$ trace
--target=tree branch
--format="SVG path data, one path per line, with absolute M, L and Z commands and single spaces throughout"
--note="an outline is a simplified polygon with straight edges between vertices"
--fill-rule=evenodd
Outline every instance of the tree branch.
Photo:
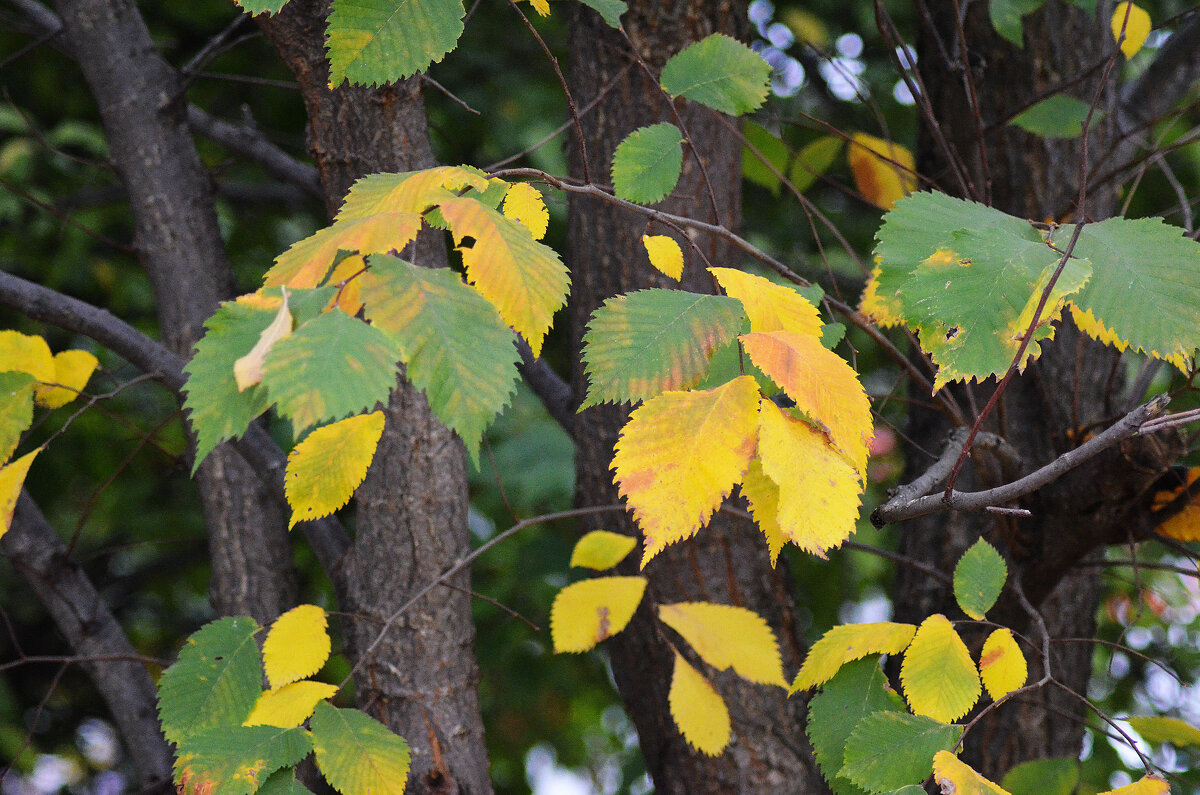
M 1137 78 L 1123 86 L 1120 92 L 1118 108 L 1120 129 L 1128 130 L 1166 114 L 1187 92 L 1200 75 L 1200 13 L 1194 13 L 1167 41 L 1149 67 Z
M 193 105 L 187 105 L 187 121 L 192 130 L 217 143 L 231 152 L 259 164 L 272 177 L 298 188 L 312 198 L 324 203 L 324 196 L 317 168 L 300 162 L 269 141 L 258 131 L 246 126 L 238 126 L 220 119 Z
M 518 337 L 517 346 L 521 359 L 518 369 L 526 382 L 541 401 L 548 412 L 573 439 L 575 434 L 575 412 L 576 402 L 571 386 L 556 373 L 543 359 L 534 357 L 531 348 L 523 338 Z

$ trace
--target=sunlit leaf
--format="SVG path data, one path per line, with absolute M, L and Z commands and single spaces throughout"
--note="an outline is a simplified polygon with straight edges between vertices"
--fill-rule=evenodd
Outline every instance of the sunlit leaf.
M 52 382 L 61 385 L 56 387 L 38 386 L 35 391 L 36 403 L 49 409 L 55 409 L 74 401 L 86 386 L 99 363 L 95 356 L 88 351 L 73 349 L 54 354 L 55 375 Z
M 1069 757 L 1058 758 L 1040 759 L 1022 763 L 1009 770 L 1002 779 L 1001 786 L 1014 795 L 1073 795 L 1079 780 L 1079 763 L 1077 759 Z
M 678 243 L 672 237 L 665 235 L 644 235 L 641 240 L 646 249 L 651 265 L 657 270 L 675 280 L 679 280 L 682 275 L 684 263 L 683 253 Z
M 251 795 L 274 771 L 297 763 L 311 752 L 312 744 L 306 731 L 299 728 L 284 729 L 267 726 L 249 727 L 234 725 L 206 729 L 185 739 L 180 745 L 175 764 L 175 777 L 180 795 Z
M 569 585 L 556 594 L 551 613 L 551 635 L 554 648 L 557 653 L 586 651 L 625 628 L 641 600 L 647 581 L 639 576 L 593 578 Z
M 289 455 L 285 473 L 285 493 L 292 512 L 289 529 L 300 521 L 307 521 L 327 516 L 344 506 L 365 478 L 384 427 L 384 414 L 377 411 L 370 414 L 354 416 L 315 430 L 295 447 Z
M 1164 780 L 1154 775 L 1147 775 L 1137 781 L 1125 786 L 1113 790 L 1102 792 L 1097 795 L 1169 795 L 1170 789 L 1169 784 Z
M 1148 13 L 1141 7 L 1129 2 L 1123 2 L 1118 4 L 1114 10 L 1111 20 L 1111 26 L 1114 39 L 1120 42 L 1121 51 L 1127 59 L 1133 57 L 1142 47 L 1148 37 L 1152 27 L 1152 22 Z
M 31 426 L 33 415 L 33 399 L 35 379 L 28 373 L 16 371 L 0 372 L 0 462 L 6 462 L 17 448 L 21 435 Z
M 1180 719 L 1160 716 L 1135 716 L 1126 719 L 1130 726 L 1147 742 L 1153 744 L 1170 743 L 1178 747 L 1200 746 L 1200 729 Z
M 858 786 L 871 792 L 887 792 L 924 781 L 930 775 L 934 755 L 939 751 L 952 750 L 962 733 L 962 727 L 941 723 L 926 717 L 898 712 L 879 711 L 867 715 L 854 728 L 846 742 L 845 763 L 839 773 Z
M 1091 104 L 1064 94 L 1056 94 L 1034 104 L 1013 118 L 1009 123 L 1026 131 L 1047 138 L 1060 138 L 1065 139 L 1076 138 L 1082 135 L 1084 123 L 1090 112 L 1093 125 L 1105 114 L 1100 108 L 1093 111 Z
M 793 693 L 819 685 L 832 679 L 846 663 L 874 654 L 898 654 L 908 647 L 917 628 L 910 624 L 886 622 L 836 625 L 825 633 L 810 649 L 801 668 L 791 686 L 789 692 Z
M 823 136 L 802 147 L 792 165 L 789 175 L 789 180 L 797 191 L 804 192 L 829 170 L 840 154 L 844 143 L 842 139 L 836 136 Z
M 972 708 L 980 696 L 981 688 L 979 673 L 964 643 L 948 620 L 940 614 L 934 614 L 923 621 L 905 652 L 900 675 L 906 699 L 914 713 L 945 722 L 959 719 Z
M 853 369 L 841 358 L 821 345 L 820 339 L 811 335 L 785 331 L 751 333 L 740 337 L 747 352 L 759 368 L 783 389 L 806 416 L 826 428 L 831 441 L 847 458 L 860 475 L 865 471 L 869 444 L 873 434 L 869 400 Z
M 759 393 L 753 377 L 743 376 L 712 390 L 662 393 L 633 411 L 617 442 L 612 466 L 620 495 L 625 498 L 645 537 L 643 565 L 669 544 L 689 538 L 699 530 L 742 477 L 754 452 L 757 435 Z
M 605 402 L 634 402 L 651 398 L 665 391 L 686 389 L 696 386 L 707 373 L 711 356 L 718 347 L 734 339 L 741 330 L 745 317 L 741 304 L 728 297 L 696 294 L 677 290 L 649 289 L 610 298 L 593 313 L 584 336 L 583 358 L 590 386 L 580 410 Z
M 318 703 L 310 723 L 317 767 L 332 786 L 345 795 L 402 795 L 406 786 L 411 760 L 409 747 L 404 739 L 390 731 L 386 726 L 357 709 L 339 709 L 323 701 Z
M 636 545 L 636 539 L 630 536 L 610 531 L 596 530 L 585 534 L 575 545 L 569 565 L 573 567 L 584 567 L 599 571 L 606 570 L 614 567 L 632 551 Z
M 612 183 L 617 196 L 626 200 L 643 204 L 652 204 L 660 201 L 674 189 L 682 169 L 682 134 L 675 125 L 668 123 L 659 123 L 637 129 L 628 135 L 616 148 L 612 164 Z
M 10 529 L 18 500 L 30 467 L 42 448 L 37 448 L 31 452 L 7 464 L 0 469 L 0 538 Z
M 330 86 L 336 88 L 346 80 L 359 85 L 374 85 L 394 82 L 424 70 L 432 63 L 439 61 L 454 48 L 463 30 L 464 5 L 461 0 L 335 0 L 328 21 L 327 45 L 330 68 Z
M 263 365 L 266 355 L 278 341 L 292 333 L 293 318 L 288 308 L 286 288 L 284 288 L 279 308 L 272 322 L 260 333 L 258 341 L 249 352 L 235 361 L 233 368 L 235 381 L 240 392 L 260 383 L 263 377 Z
M 776 522 L 784 537 L 805 551 L 823 557 L 828 550 L 838 547 L 854 532 L 859 512 L 861 488 L 858 474 L 845 458 L 831 447 L 825 435 L 803 421 L 790 417 L 770 400 L 763 397 L 760 401 L 758 455 L 764 473 L 778 488 Z
M 726 268 L 709 268 L 711 272 L 728 296 L 736 299 L 742 304 L 749 319 L 752 332 L 786 331 L 817 336 L 821 335 L 822 323 L 817 307 L 797 291 L 786 286 L 775 284 L 765 278 L 739 270 Z
M 939 786 L 943 792 L 951 792 L 957 795 L 1011 795 L 1007 791 L 984 777 L 960 760 L 951 751 L 943 750 L 935 754 L 933 762 L 934 783 Z
M 780 487 L 763 472 L 761 459 L 757 458 L 752 459 L 743 480 L 740 493 L 746 498 L 752 517 L 764 535 L 770 556 L 771 565 L 775 567 L 779 555 L 788 540 L 783 531 L 778 519 L 778 508 L 780 496 Z
M 503 201 L 503 213 L 506 217 L 519 222 L 527 227 L 535 240 L 541 240 L 547 231 L 549 219 L 549 214 L 540 191 L 529 183 L 517 183 L 508 188 Z
M 290 728 L 299 726 L 310 717 L 317 703 L 332 696 L 338 692 L 338 686 L 309 680 L 290 682 L 277 688 L 261 693 L 250 714 L 242 725 L 251 726 L 264 725 L 282 728 Z
M 312 675 L 318 671 L 328 658 L 331 647 L 325 611 L 316 605 L 304 604 L 287 611 L 276 619 L 263 644 L 263 661 L 268 682 L 273 689 Z
M 669 694 L 669 703 L 671 714 L 682 735 L 697 750 L 709 756 L 716 756 L 728 745 L 731 735 L 731 723 L 729 713 L 724 701 L 709 682 L 676 651 L 674 669 Z
M 1010 630 L 1006 628 L 999 628 L 991 633 L 982 648 L 978 667 L 981 680 L 988 693 L 994 701 L 998 701 L 1013 691 L 1025 685 L 1028 675 L 1027 663 Z
M 468 279 L 496 308 L 507 323 L 523 336 L 537 357 L 555 312 L 565 303 L 570 283 L 569 276 L 557 253 L 532 238 L 527 227 L 506 217 L 476 199 L 458 198 L 442 202 L 441 209 L 462 255 Z M 468 249 L 461 246 L 467 236 L 475 241 Z
M 757 683 L 786 687 L 778 643 L 773 631 L 760 615 L 746 608 L 705 602 L 692 602 L 658 606 L 659 619 L 679 633 L 705 662 L 719 670 L 731 668 L 741 677 Z
M 771 67 L 761 56 L 742 43 L 724 34 L 714 33 L 686 48 L 672 57 L 664 66 L 661 75 L 661 86 L 673 97 L 684 97 L 730 115 L 737 116 L 754 111 L 765 101 L 768 92 Z
M 857 189 L 869 203 L 887 210 L 906 195 L 916 189 L 915 162 L 911 153 L 905 146 L 863 133 L 855 133 L 851 138 L 848 153 L 848 160 Z
M 977 620 L 982 620 L 987 611 L 994 605 L 1002 590 L 1007 577 L 1007 567 L 1003 559 L 993 546 L 980 537 L 963 555 L 955 566 L 953 581 L 955 598 L 963 612 Z

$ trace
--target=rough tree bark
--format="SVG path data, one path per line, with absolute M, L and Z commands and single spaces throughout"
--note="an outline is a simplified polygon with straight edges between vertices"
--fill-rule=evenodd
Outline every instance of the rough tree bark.
M 747 607 L 763 615 L 780 637 L 785 669 L 796 670 L 804 653 L 794 625 L 786 570 L 771 568 L 761 533 L 750 524 L 720 513 L 694 540 L 667 548 L 646 569 L 651 581 L 644 602 L 628 628 L 609 642 L 617 685 L 638 732 L 647 765 L 659 793 L 799 792 L 820 791 L 823 787 L 812 765 L 802 730 L 803 699 L 788 700 L 781 688 L 751 685 L 730 674 L 714 677 L 732 712 L 734 736 L 727 753 L 711 759 L 689 747 L 670 718 L 667 700 L 673 662 L 673 649 L 652 618 L 653 605 L 701 599 Z M 607 180 L 614 148 L 631 131 L 651 123 L 674 120 L 668 99 L 637 63 L 626 40 L 581 5 L 571 17 L 569 85 L 577 107 L 585 106 L 612 81 L 617 81 L 605 100 L 582 119 L 589 174 L 598 183 Z M 642 288 L 675 286 L 634 255 L 647 228 L 644 218 L 602 202 L 576 196 L 571 199 L 566 259 L 573 279 L 569 318 L 575 365 L 572 381 L 577 395 L 584 395 L 587 383 L 578 354 L 588 317 L 608 297 Z M 668 211 L 737 227 L 740 219 L 740 142 L 713 112 L 685 101 L 677 104 L 691 142 L 679 184 L 661 206 Z M 671 54 L 715 31 L 745 35 L 745 4 L 726 0 L 634 0 L 621 20 L 639 56 L 656 75 Z M 600 406 L 578 415 L 575 426 L 578 505 L 602 505 L 618 501 L 610 467 L 615 442 L 630 410 L 626 406 Z M 682 286 L 709 294 L 715 287 L 699 258 L 690 253 Z M 727 246 L 707 236 L 694 241 L 712 265 L 729 266 L 740 261 Z M 630 515 L 584 521 L 583 531 L 602 528 L 638 535 Z M 568 147 L 573 177 L 584 176 L 577 138 Z M 692 152 L 699 154 L 707 172 L 707 185 Z M 653 234 L 673 234 L 672 229 L 654 228 Z
M 347 652 L 355 662 L 375 639 L 381 625 L 419 589 L 469 551 L 465 450 L 456 436 L 437 421 L 421 392 L 401 378 L 386 411 L 386 428 L 367 479 L 357 494 L 356 536 L 343 568 L 343 611 L 367 618 L 345 621 Z M 356 693 L 360 705 L 407 739 L 412 749 L 411 793 L 489 793 L 491 788 L 477 693 L 478 676 L 467 570 L 449 581 L 454 588 L 435 589 L 396 621 L 386 638 L 357 670 Z M 292 0 L 279 15 L 259 22 L 298 80 L 308 113 L 309 146 L 317 163 L 329 212 L 336 211 L 353 181 L 369 173 L 406 171 L 434 166 L 418 77 L 376 89 L 346 86 L 330 90 L 324 40 L 328 0 Z M 447 260 L 442 235 L 424 235 L 404 255 L 424 267 L 445 267 Z
M 1054 36 L 1028 35 L 1021 50 L 995 34 L 983 3 L 966 4 L 961 36 L 956 28 L 960 4 L 951 0 L 916 0 L 918 63 L 928 105 L 922 108 L 917 170 L 947 192 L 989 202 L 1003 211 L 1035 220 L 1101 220 L 1114 212 L 1115 184 L 1088 187 L 1084 208 L 1077 205 L 1085 152 L 1083 140 L 1048 140 L 1003 124 L 1041 94 L 1078 79 L 1065 93 L 1098 105 L 1085 151 L 1090 169 L 1115 143 L 1116 66 L 1107 68 L 1115 49 L 1103 7 L 1093 16 L 1065 3 L 1051 2 L 1028 22 L 1028 31 L 1054 31 Z M 900 552 L 949 571 L 968 545 L 982 535 L 1002 550 L 1029 600 L 1043 612 L 1051 637 L 1092 637 L 1100 583 L 1095 570 L 1072 568 L 1101 545 L 1127 542 L 1144 536 L 1150 486 L 1182 451 L 1177 439 L 1164 434 L 1127 440 L 1020 503 L 1033 512 L 1032 518 L 992 517 L 987 514 L 935 514 L 902 525 Z M 1084 429 L 1110 423 L 1126 409 L 1120 354 L 1085 337 L 1066 319 L 1039 362 L 1011 383 L 985 427 L 1005 437 L 1022 455 L 1023 475 L 1078 443 Z M 995 711 L 967 742 L 967 760 L 995 780 L 1012 765 L 1029 759 L 1077 755 L 1083 731 L 1084 704 L 1060 687 L 1050 686 Z M 916 571 L 899 567 L 894 598 L 898 620 L 918 622 L 933 612 L 958 615 L 950 591 Z M 1091 671 L 1092 648 L 1086 644 L 1055 645 L 1050 672 L 1075 693 L 1084 694 Z M 940 451 L 950 427 L 944 417 L 914 409 L 908 432 L 916 447 Z M 966 466 L 959 488 L 985 488 L 1013 478 L 998 463 L 982 457 Z M 993 618 L 1020 629 L 1029 624 L 1030 618 L 1010 592 Z M 914 447 L 907 449 L 909 473 L 919 474 L 930 461 Z M 995 380 L 975 389 L 976 405 L 984 406 Z M 1030 682 L 1041 676 L 1040 661 L 1031 656 Z

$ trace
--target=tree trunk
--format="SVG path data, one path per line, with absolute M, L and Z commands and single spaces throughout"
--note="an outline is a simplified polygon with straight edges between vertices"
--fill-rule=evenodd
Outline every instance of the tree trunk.
M 456 436 L 438 422 L 420 391 L 401 378 L 387 407 L 385 431 L 366 481 L 357 493 L 356 537 L 344 565 L 343 611 L 364 618 L 345 621 L 347 653 L 355 663 L 377 636 L 381 626 L 417 591 L 469 551 L 465 450 Z M 467 570 L 411 607 L 391 628 L 387 637 L 358 669 L 355 688 L 359 704 L 405 738 L 413 750 L 408 793 L 487 793 L 492 791 L 477 695 L 478 676 Z M 434 166 L 418 77 L 375 89 L 345 86 L 330 90 L 324 42 L 328 0 L 292 0 L 279 15 L 260 22 L 299 82 L 309 117 L 309 144 L 317 163 L 330 212 L 336 211 L 354 180 L 370 173 L 405 171 Z M 445 268 L 447 259 L 441 234 L 422 234 L 412 256 L 417 265 Z
M 959 4 L 951 0 L 917 0 L 919 68 L 930 109 L 923 113 L 917 170 L 947 192 L 983 201 L 1011 214 L 1036 220 L 1100 220 L 1112 214 L 1116 197 L 1112 183 L 1087 192 L 1083 209 L 1078 205 L 1081 162 L 1090 169 L 1114 142 L 1115 67 L 1109 73 L 1105 63 L 1115 48 L 1103 6 L 1094 17 L 1075 7 L 1053 0 L 1027 22 L 1029 31 L 1054 31 L 1054 36 L 1028 35 L 1021 50 L 994 33 L 984 3 L 968 4 L 963 26 L 966 42 L 955 30 Z M 1163 436 L 1134 438 L 1027 498 L 1021 505 L 1033 511 L 1032 518 L 992 517 L 987 514 L 937 514 L 905 523 L 899 551 L 949 572 L 965 549 L 982 535 L 1009 559 L 1011 574 L 1045 618 L 1051 637 L 1093 637 L 1100 581 L 1094 570 L 1072 568 L 1103 544 L 1127 542 L 1144 534 L 1147 489 L 1181 452 L 1177 442 Z M 1116 420 L 1125 408 L 1120 354 L 1083 336 L 1066 318 L 1038 362 L 1011 382 L 985 427 L 1004 436 L 1019 451 L 1025 474 L 1071 448 L 1087 429 Z M 1015 763 L 1038 758 L 1078 754 L 1087 710 L 1076 694 L 1086 694 L 1093 649 L 1085 644 L 1054 645 L 1050 671 L 1057 683 L 995 710 L 967 740 L 966 760 L 995 781 Z M 1048 140 L 1003 124 L 1037 97 L 1086 73 L 1065 92 L 1098 107 L 1085 150 L 1082 139 Z M 899 568 L 894 592 L 897 620 L 918 622 L 935 611 L 961 618 L 950 591 L 915 570 Z M 910 419 L 909 480 L 928 464 L 916 449 L 940 450 L 950 427 L 944 417 L 914 408 Z M 958 488 L 984 488 L 1000 484 L 998 466 L 981 459 L 966 466 Z M 1032 619 L 1010 591 L 988 618 L 1025 631 Z M 974 389 L 976 405 L 983 407 L 995 386 L 995 380 Z M 1041 661 L 1030 651 L 1030 682 L 1042 677 Z
M 644 602 L 628 628 L 608 642 L 618 688 L 639 733 L 640 743 L 657 790 L 662 793 L 805 792 L 823 788 L 808 753 L 802 722 L 803 699 L 787 699 L 783 689 L 750 684 L 728 673 L 713 677 L 731 710 L 734 736 L 728 751 L 712 759 L 689 747 L 671 719 L 667 699 L 673 663 L 673 650 L 653 612 L 653 605 L 698 600 L 743 606 L 763 615 L 780 637 L 785 670 L 795 671 L 802 657 L 802 642 L 795 630 L 786 570 L 771 568 L 762 534 L 750 523 L 720 514 L 691 541 L 667 548 L 646 569 L 650 582 Z M 668 99 L 632 58 L 628 42 L 590 10 L 579 7 L 571 17 L 569 85 L 577 107 L 584 107 L 612 81 L 616 81 L 606 100 L 581 119 L 591 180 L 606 182 L 615 146 L 636 128 L 661 121 L 675 122 Z M 608 297 L 642 288 L 676 286 L 650 268 L 641 251 L 641 235 L 669 233 L 665 228 L 648 229 L 644 218 L 591 198 L 571 198 L 566 258 L 574 280 L 569 315 L 575 367 L 572 380 L 578 396 L 587 386 L 579 355 L 582 336 L 591 313 Z M 713 111 L 682 101 L 678 106 L 690 143 L 679 185 L 661 206 L 668 211 L 737 227 L 740 219 L 740 142 Z M 621 20 L 640 56 L 656 74 L 669 56 L 712 32 L 745 33 L 745 5 L 724 0 L 635 0 Z M 609 504 L 619 501 L 610 468 L 614 443 L 629 414 L 629 407 L 604 405 L 586 411 L 576 419 L 577 502 L 580 506 Z M 699 260 L 689 255 L 682 287 L 711 294 L 715 286 Z M 726 245 L 708 236 L 695 241 L 712 264 L 727 266 L 740 261 Z M 582 531 L 601 528 L 640 535 L 630 515 L 584 520 Z M 578 138 L 568 146 L 573 177 L 584 177 Z M 709 185 L 699 171 L 694 152 L 704 161 Z

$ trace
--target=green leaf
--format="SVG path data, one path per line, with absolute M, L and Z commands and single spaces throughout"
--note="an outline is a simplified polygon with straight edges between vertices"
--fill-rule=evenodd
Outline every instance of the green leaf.
M 184 388 L 186 395 L 184 406 L 197 441 L 193 472 L 216 445 L 227 439 L 239 437 L 254 419 L 268 408 L 269 402 L 266 390 L 259 384 L 239 392 L 234 375 L 234 362 L 254 348 L 262 331 L 274 320 L 276 311 L 239 302 L 224 302 L 207 322 L 205 335 L 196 343 L 194 356 L 184 369 L 188 379 Z
M 767 189 L 773 194 L 778 195 L 781 182 L 777 173 L 786 173 L 790 150 L 779 137 L 755 122 L 746 121 L 742 129 L 747 144 L 742 151 L 742 172 L 744 179 Z M 763 162 L 763 158 L 773 167 L 774 171 Z M 757 154 L 750 148 L 752 145 Z
M 1013 795 L 1070 795 L 1075 791 L 1079 778 L 1079 761 L 1070 757 L 1061 757 L 1035 760 L 1016 765 L 1005 774 L 1000 786 Z
M 962 726 L 944 724 L 926 717 L 898 712 L 872 712 L 855 726 L 846 743 L 845 763 L 840 772 L 858 786 L 871 792 L 886 792 L 922 782 L 931 775 L 934 755 L 939 751 L 953 749 L 962 733 Z
M 1187 238 L 1181 228 L 1167 225 L 1159 218 L 1130 219 L 1114 218 L 1085 226 L 1072 254 L 1092 261 L 1095 276 L 1071 301 L 1075 319 L 1086 333 L 1123 351 L 1127 347 L 1165 360 L 1186 371 L 1187 360 L 1200 344 L 1200 244 Z M 1056 232 L 1053 238 L 1061 248 L 1071 239 L 1073 227 L 1064 227 Z
M 370 269 L 363 277 L 362 293 L 366 315 L 373 325 L 393 335 L 411 382 L 423 391 L 437 417 L 462 438 L 473 461 L 477 460 L 479 443 L 484 430 L 508 403 L 515 391 L 517 354 L 515 336 L 492 305 L 451 270 L 419 268 L 393 256 L 377 255 L 369 258 Z
M 1043 5 L 1046 0 L 991 0 L 989 4 L 989 12 L 993 26 L 999 34 L 1019 48 L 1023 48 L 1023 34 L 1022 17 L 1035 11 Z
M 771 68 L 764 59 L 748 47 L 727 35 L 717 33 L 691 45 L 671 58 L 664 67 L 661 76 L 661 86 L 673 97 L 682 96 L 728 114 L 736 116 L 755 111 L 766 99 Z
M 880 667 L 878 656 L 872 656 L 845 665 L 808 704 L 807 733 L 814 750 L 816 760 L 831 789 L 838 795 L 860 795 L 863 791 L 845 778 L 838 775 L 844 763 L 846 742 L 854 728 L 865 716 L 881 711 L 904 711 L 904 705 L 899 696 L 887 686 L 887 681 Z
M 257 15 L 263 13 L 274 14 L 278 13 L 288 0 L 235 0 L 246 12 L 252 15 Z
M 982 620 L 987 612 L 995 603 L 1007 578 L 1007 567 L 1002 557 L 990 543 L 980 537 L 964 554 L 955 567 L 953 579 L 954 595 L 961 609 L 973 619 Z
M 245 727 L 234 725 L 207 729 L 180 743 L 175 764 L 175 779 L 183 794 L 210 795 L 249 795 L 259 790 L 260 785 L 276 770 L 296 764 L 311 752 L 312 744 L 307 731 L 301 728 L 284 729 L 266 726 Z
M 835 136 L 824 136 L 807 144 L 800 150 L 792 166 L 789 176 L 790 181 L 797 191 L 804 192 L 834 164 L 841 152 L 844 144 L 842 139 Z
M 1176 718 L 1156 716 L 1137 716 L 1126 719 L 1130 726 L 1147 742 L 1153 744 L 1170 743 L 1178 747 L 1193 746 L 1200 746 L 1200 730 L 1185 721 Z
M 717 347 L 734 339 L 746 320 L 741 303 L 732 298 L 661 289 L 648 289 L 608 299 L 593 315 L 584 338 L 583 358 L 589 381 L 589 389 L 581 410 L 605 402 L 634 402 L 650 398 L 668 390 L 688 389 L 699 383 L 707 373 L 711 355 Z
M 652 204 L 661 200 L 674 189 L 682 169 L 682 135 L 677 127 L 669 123 L 661 123 L 637 129 L 629 134 L 618 146 L 614 154 L 612 166 L 612 180 L 617 197 L 643 204 Z
M 296 779 L 295 769 L 281 769 L 271 775 L 257 791 L 258 795 L 312 795 L 311 791 Z
M 265 359 L 263 384 L 282 415 L 291 419 L 296 436 L 313 425 L 359 413 L 380 403 L 386 404 L 389 393 L 397 381 L 397 362 L 400 358 L 400 349 L 387 333 L 334 309 L 301 326 L 274 346 Z
M 386 726 L 358 710 L 336 708 L 326 702 L 319 702 L 310 723 L 317 765 L 328 782 L 344 795 L 403 795 L 410 767 L 410 750 L 404 739 L 388 730 Z
M 628 9 L 627 4 L 622 0 L 579 0 L 582 4 L 598 12 L 607 24 L 611 27 L 616 28 L 620 28 L 620 16 L 624 14 Z
M 1076 138 L 1082 135 L 1082 126 L 1091 109 L 1091 105 L 1076 98 L 1061 94 L 1055 94 L 1031 106 L 1010 120 L 1009 124 L 1016 126 L 1033 134 L 1048 138 Z M 1096 122 L 1104 115 L 1102 110 L 1096 109 L 1092 114 L 1092 123 Z
M 263 674 L 260 655 L 253 636 L 261 628 L 249 617 L 226 617 L 210 623 L 191 635 L 181 650 L 177 661 L 164 672 L 159 682 L 159 715 L 167 741 L 179 744 L 201 731 L 216 727 L 239 726 L 250 713 L 262 690 L 261 682 Z
M 360 85 L 373 85 L 393 82 L 424 70 L 454 48 L 463 30 L 464 7 L 461 0 L 334 0 L 328 23 L 327 47 L 330 66 L 330 85 L 335 88 L 347 80 Z
M 8 460 L 16 449 L 21 435 L 32 425 L 35 376 L 25 372 L 9 371 L 0 373 L 0 463 Z

